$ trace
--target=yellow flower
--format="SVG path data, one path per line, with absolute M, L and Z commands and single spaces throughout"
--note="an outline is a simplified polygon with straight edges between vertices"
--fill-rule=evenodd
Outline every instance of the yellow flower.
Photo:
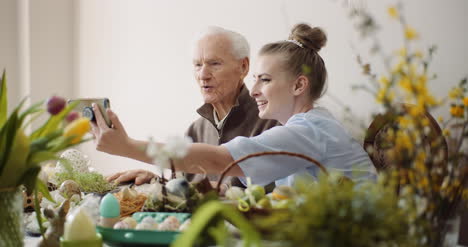
M 63 136 L 68 137 L 74 137 L 70 143 L 75 144 L 79 142 L 82 138 L 90 129 L 90 121 L 88 118 L 82 117 L 75 120 L 66 126 L 64 130 Z
M 407 55 L 407 51 L 406 47 L 404 47 L 400 49 L 397 51 L 397 54 L 401 56 L 402 57 L 406 57 Z
M 403 69 L 407 64 L 406 65 L 406 61 L 402 60 L 399 60 L 401 61 L 397 64 L 395 66 L 392 71 L 392 73 L 402 73 Z
M 451 134 L 450 130 L 448 129 L 443 129 L 443 135 L 446 136 L 450 136 Z
M 388 86 L 390 82 L 388 78 L 385 76 L 381 76 L 379 80 L 378 81 L 384 85 L 382 86 Z
M 452 107 L 451 105 L 450 111 L 451 115 L 455 117 L 460 117 L 461 119 L 464 115 L 464 110 L 463 106 L 461 106 L 453 105 Z
M 406 39 L 411 40 L 417 39 L 418 37 L 418 35 L 415 29 L 409 26 L 408 25 L 405 29 L 405 35 Z
M 437 119 L 437 120 L 439 123 L 443 123 L 444 120 L 442 116 L 439 116 Z
M 407 129 L 411 124 L 412 126 L 412 119 L 411 119 L 404 117 L 399 117 L 398 120 L 397 120 L 400 127 L 403 128 Z
M 464 106 L 468 106 L 468 97 L 464 97 L 463 100 L 463 102 Z
M 461 88 L 457 87 L 455 88 L 454 88 L 449 92 L 449 96 L 451 99 L 455 99 L 461 97 L 463 94 L 463 92 Z
M 390 17 L 394 19 L 398 18 L 399 14 L 398 13 L 398 9 L 397 11 L 396 7 L 392 6 L 388 8 L 387 11 Z
M 379 103 L 383 103 L 383 102 L 385 98 L 386 92 L 386 88 L 383 88 L 379 90 L 376 96 L 376 101 Z
M 403 77 L 399 82 L 400 87 L 401 87 L 405 90 L 409 92 L 413 91 L 412 90 L 412 86 L 411 82 L 408 77 Z
M 424 58 L 423 57 L 423 53 L 419 50 L 417 51 L 415 51 L 414 56 L 420 59 Z
M 424 114 L 425 111 L 424 104 L 419 104 L 415 106 L 410 108 L 409 110 L 409 114 L 414 117 L 418 117 Z
M 397 133 L 397 137 L 395 141 L 396 148 L 401 151 L 406 150 L 411 153 L 413 150 L 413 145 L 411 139 L 411 137 L 406 132 L 402 131 L 398 131 Z

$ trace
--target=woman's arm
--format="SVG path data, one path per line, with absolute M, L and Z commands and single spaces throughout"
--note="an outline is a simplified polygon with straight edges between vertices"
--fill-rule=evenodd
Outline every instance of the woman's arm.
M 110 154 L 117 155 L 137 160 L 148 163 L 153 163 L 152 159 L 146 154 L 146 149 L 148 142 L 144 141 L 134 140 L 128 136 L 122 124 L 116 114 L 108 108 L 107 112 L 113 124 L 113 128 L 109 128 L 106 124 L 97 105 L 93 105 L 93 109 L 96 117 L 96 124 L 93 124 L 92 130 L 96 140 L 96 149 Z M 228 150 L 224 147 L 198 143 L 193 143 L 190 147 L 187 154 L 183 159 L 175 160 L 175 169 L 190 173 L 201 173 L 205 172 L 211 174 L 220 174 L 233 160 Z M 230 170 L 227 175 L 234 176 L 244 176 L 242 170 L 237 166 Z M 161 142 L 157 145 L 164 145 Z
M 195 143 L 190 146 L 187 154 L 184 158 L 179 160 L 175 160 L 175 166 L 176 170 L 178 170 L 190 173 L 201 173 L 205 172 L 209 174 L 220 174 L 230 163 L 234 161 L 230 153 L 225 147 L 199 143 Z M 233 176 L 244 176 L 244 174 L 240 168 L 240 167 L 236 165 L 226 175 Z

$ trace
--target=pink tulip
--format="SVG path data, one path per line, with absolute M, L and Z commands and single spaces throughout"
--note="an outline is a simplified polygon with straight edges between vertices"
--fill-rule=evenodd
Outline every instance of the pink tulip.
M 65 120 L 69 123 L 70 123 L 80 117 L 80 114 L 78 113 L 79 112 L 74 111 L 70 112 L 66 117 Z
M 47 102 L 47 110 L 51 115 L 55 115 L 61 112 L 64 108 L 66 104 L 65 98 L 64 100 L 63 98 L 57 96 L 53 96 L 49 98 Z

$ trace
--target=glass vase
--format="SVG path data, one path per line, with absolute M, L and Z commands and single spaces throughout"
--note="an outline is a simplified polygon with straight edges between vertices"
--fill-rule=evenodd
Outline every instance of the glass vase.
M 12 190 L 7 190 L 0 188 L 0 246 L 4 247 L 17 246 L 23 246 L 23 242 L 24 234 L 22 225 L 23 213 L 23 197 L 20 188 L 10 189 Z

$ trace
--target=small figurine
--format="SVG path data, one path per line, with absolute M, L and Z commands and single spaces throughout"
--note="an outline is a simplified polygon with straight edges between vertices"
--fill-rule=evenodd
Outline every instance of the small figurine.
M 59 247 L 60 243 L 59 239 L 64 233 L 64 227 L 65 219 L 70 207 L 70 203 L 69 200 L 65 200 L 58 209 L 57 213 L 50 209 L 45 209 L 44 212 L 45 217 L 47 217 L 50 223 L 50 225 L 45 234 L 45 240 L 43 237 L 40 241 L 38 247 Z

